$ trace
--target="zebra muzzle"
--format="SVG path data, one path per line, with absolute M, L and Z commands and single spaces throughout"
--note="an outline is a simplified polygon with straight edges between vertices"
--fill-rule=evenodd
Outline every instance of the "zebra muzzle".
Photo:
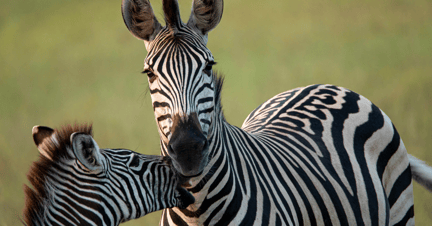
M 183 176 L 188 177 L 196 176 L 202 173 L 206 163 L 204 156 L 207 156 L 208 146 L 206 137 L 203 134 L 195 112 L 187 117 L 174 116 L 173 118 L 172 135 L 168 144 L 168 153 L 172 160 L 174 169 Z

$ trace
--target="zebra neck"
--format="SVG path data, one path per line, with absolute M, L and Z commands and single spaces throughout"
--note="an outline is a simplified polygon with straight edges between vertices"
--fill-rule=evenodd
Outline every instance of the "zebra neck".
M 217 86 L 217 90 L 215 106 L 215 112 L 213 117 L 211 131 L 210 136 L 208 140 L 210 144 L 209 149 L 209 156 L 210 160 L 209 164 L 209 168 L 218 168 L 222 164 L 230 164 L 229 162 L 233 160 L 230 156 L 233 149 L 232 145 L 233 143 L 232 136 L 234 133 L 246 135 L 247 137 L 247 132 L 227 122 L 224 116 L 222 108 L 220 94 L 222 86 L 222 81 L 223 81 L 221 77 L 215 77 L 216 82 Z M 228 171 L 224 171 L 229 174 L 230 167 L 228 167 Z M 228 161 L 223 161 L 224 157 L 228 159 Z
M 203 173 L 200 177 L 192 179 L 192 187 L 187 189 L 192 193 L 195 198 L 195 203 L 191 205 L 185 210 L 177 209 L 175 213 L 171 212 L 171 214 L 180 216 L 180 218 L 170 219 L 177 223 L 184 221 L 191 225 L 201 225 L 198 222 L 204 221 L 211 217 L 212 211 L 205 211 L 212 208 L 220 208 L 218 214 L 222 216 L 229 209 L 232 204 L 228 205 L 221 205 L 224 201 L 235 200 L 236 204 L 240 200 L 248 200 L 242 197 L 247 196 L 246 189 L 239 179 L 240 176 L 236 168 L 243 168 L 239 156 L 235 152 L 237 147 L 232 146 L 233 144 L 233 130 L 237 133 L 247 133 L 240 129 L 230 124 L 223 120 L 215 129 L 213 134 L 210 139 L 210 161 Z M 222 202 L 214 203 L 210 200 L 218 199 L 222 200 Z M 164 213 L 163 218 L 168 217 Z
M 115 198 L 111 195 L 106 195 L 108 192 L 102 192 L 94 186 L 80 183 L 78 184 L 73 183 L 69 180 L 62 180 L 61 175 L 51 175 L 45 184 L 47 195 L 44 199 L 40 200 L 38 212 L 33 219 L 31 225 L 110 225 L 114 226 L 126 221 L 130 220 L 129 217 L 124 217 L 130 214 L 126 204 L 119 202 L 120 197 Z M 103 184 L 98 185 L 103 187 Z

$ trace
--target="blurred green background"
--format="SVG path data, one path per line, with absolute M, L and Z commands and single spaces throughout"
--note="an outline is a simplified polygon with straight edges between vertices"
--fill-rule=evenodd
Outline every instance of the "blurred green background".
M 221 24 L 210 33 L 208 45 L 218 63 L 215 68 L 226 75 L 222 99 L 227 120 L 239 127 L 250 111 L 269 98 L 280 92 L 301 86 L 318 83 L 330 83 L 346 87 L 367 97 L 387 113 L 394 122 L 410 153 L 432 164 L 432 14 L 432 0 L 337 1 L 297 0 L 293 1 L 227 0 Z M 127 148 L 146 154 L 159 154 L 158 134 L 153 116 L 146 76 L 140 73 L 146 53 L 143 43 L 131 36 L 123 23 L 120 10 L 121 0 L 40 0 L 2 2 L 0 10 L 0 226 L 20 225 L 19 220 L 24 203 L 23 184 L 28 183 L 25 175 L 33 161 L 38 160 L 38 152 L 30 135 L 33 125 L 45 125 L 53 127 L 76 122 L 93 122 L 95 138 L 100 147 Z M 432 219 L 432 195 L 415 183 L 415 208 L 417 225 L 429 225 Z M 160 216 L 158 212 L 124 225 L 157 225 Z M 182 17 L 187 20 L 192 2 L 180 0 Z M 151 3 L 162 23 L 161 1 Z

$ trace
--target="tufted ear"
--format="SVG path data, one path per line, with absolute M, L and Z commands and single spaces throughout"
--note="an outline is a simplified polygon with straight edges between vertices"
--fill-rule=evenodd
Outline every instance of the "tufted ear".
M 50 159 L 52 159 L 49 149 L 50 142 L 47 142 L 51 137 L 54 132 L 55 131 L 51 128 L 43 126 L 33 126 L 32 131 L 33 139 L 40 153 L 41 154 Z
M 189 19 L 187 23 L 188 26 L 193 29 L 199 34 L 203 36 L 206 36 L 208 32 L 215 28 L 219 23 L 222 17 L 223 11 L 223 0 L 193 0 L 192 12 Z
M 147 0 L 123 0 L 121 9 L 124 22 L 129 30 L 133 35 L 139 39 L 144 40 L 146 47 L 152 41 L 162 28 L 160 24 L 157 20 L 153 12 L 150 2 Z
M 73 133 L 71 136 L 71 141 L 74 153 L 79 162 L 83 165 L 88 169 L 92 171 L 97 171 L 103 169 L 103 163 L 104 157 L 101 155 L 100 150 L 97 144 L 90 135 L 81 133 Z

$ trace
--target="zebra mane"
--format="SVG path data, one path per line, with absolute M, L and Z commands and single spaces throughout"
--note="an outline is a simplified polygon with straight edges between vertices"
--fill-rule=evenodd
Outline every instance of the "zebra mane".
M 49 195 L 49 190 L 47 180 L 50 174 L 55 174 L 57 166 L 66 160 L 69 160 L 75 158 L 67 151 L 72 149 L 72 146 L 70 138 L 73 133 L 78 132 L 84 133 L 92 136 L 92 124 L 86 124 L 80 125 L 76 124 L 73 126 L 67 125 L 59 129 L 54 129 L 54 132 L 51 136 L 44 139 L 41 145 L 44 145 L 46 153 L 49 157 L 45 156 L 44 154 L 40 154 L 39 160 L 33 163 L 27 175 L 27 178 L 33 187 L 33 189 L 24 184 L 25 200 L 25 205 L 23 213 L 24 223 L 31 226 L 35 219 L 41 219 L 45 208 L 45 203 Z
M 222 108 L 221 99 L 221 95 L 224 79 L 224 75 L 217 71 L 213 71 L 213 79 L 215 83 L 215 115 L 221 117 L 222 120 L 225 121 L 225 119 Z

